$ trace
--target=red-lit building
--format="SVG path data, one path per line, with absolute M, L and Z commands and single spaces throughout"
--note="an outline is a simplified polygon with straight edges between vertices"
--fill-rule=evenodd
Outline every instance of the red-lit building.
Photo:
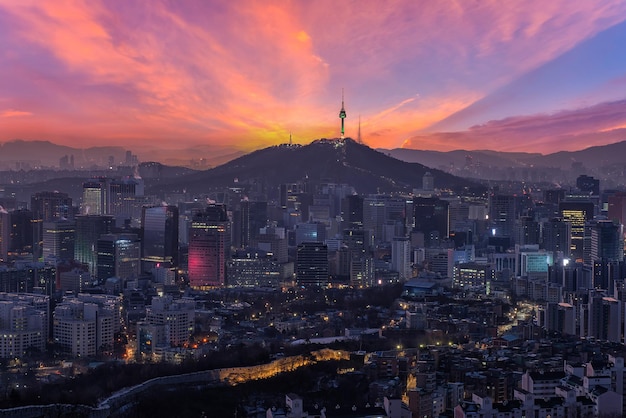
M 231 246 L 230 237 L 230 224 L 224 205 L 211 204 L 204 211 L 197 214 L 193 218 L 189 235 L 188 270 L 190 286 L 199 289 L 224 285 L 226 276 L 226 262 L 229 258 Z

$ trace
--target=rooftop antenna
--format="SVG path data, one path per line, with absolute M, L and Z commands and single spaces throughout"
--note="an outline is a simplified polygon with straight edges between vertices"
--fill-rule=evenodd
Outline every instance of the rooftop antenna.
M 292 145 L 292 134 L 290 131 L 289 144 L 291 147 Z

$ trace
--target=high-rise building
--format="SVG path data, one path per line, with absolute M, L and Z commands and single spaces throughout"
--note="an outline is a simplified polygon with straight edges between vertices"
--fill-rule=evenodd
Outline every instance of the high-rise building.
M 88 265 L 90 273 L 95 276 L 96 272 L 97 253 L 96 248 L 97 241 L 101 235 L 111 233 L 114 221 L 113 217 L 109 215 L 81 215 L 76 217 L 76 225 L 75 246 L 74 257 L 79 263 L 83 263 Z
M 570 224 L 570 249 L 569 253 L 570 257 L 577 261 L 583 261 L 584 249 L 585 223 L 593 218 L 594 214 L 594 204 L 589 200 L 564 200 L 559 203 L 559 211 L 562 219 Z
M 267 202 L 263 201 L 256 202 L 247 200 L 243 200 L 239 203 L 239 207 L 234 211 L 233 228 L 233 246 L 239 248 L 245 248 L 251 245 L 252 240 L 260 233 L 260 229 L 267 226 L 268 220 Z
M 515 197 L 511 195 L 491 194 L 489 202 L 489 218 L 492 231 L 492 235 L 499 237 L 512 237 L 515 223 L 517 217 Z
M 46 191 L 33 194 L 31 198 L 31 210 L 33 214 L 33 219 L 39 219 L 44 222 L 51 221 L 61 218 L 64 219 L 72 219 L 74 215 L 72 205 L 72 198 L 66 193 L 55 191 Z
M 600 192 L 599 180 L 591 176 L 584 175 L 580 175 L 576 181 L 576 187 L 582 192 L 591 195 L 595 196 L 599 196 Z
M 608 197 L 608 212 L 607 216 L 609 220 L 614 220 L 622 224 L 626 224 L 626 192 L 618 192 Z
M 193 334 L 194 329 L 195 303 L 192 299 L 181 299 L 175 300 L 170 296 L 164 296 L 160 297 L 152 298 L 151 305 L 147 310 L 146 321 L 150 325 L 162 328 L 159 338 L 154 341 L 154 345 L 171 347 L 180 346 L 188 342 Z
M 396 198 L 384 195 L 375 195 L 364 198 L 363 207 L 363 228 L 372 231 L 375 243 L 390 242 L 397 236 L 404 236 L 406 233 L 406 209 L 406 200 L 402 198 Z
M 31 198 L 31 205 L 33 228 L 33 259 L 37 260 L 44 257 L 43 250 L 43 223 L 59 220 L 71 220 L 74 216 L 74 211 L 72 205 L 72 200 L 68 194 L 56 191 L 50 192 L 36 192 Z
M 622 261 L 624 258 L 624 244 L 623 225 L 609 220 L 595 220 L 589 222 L 587 230 L 590 232 L 590 259 L 588 264 L 594 261 L 602 260 L 607 261 Z
M 75 357 L 91 357 L 113 348 L 114 336 L 116 329 L 114 310 L 90 301 L 84 301 L 74 298 L 67 298 L 54 309 L 53 332 L 54 342 L 61 350 Z
M 109 191 L 109 187 L 110 179 L 104 178 L 97 178 L 83 183 L 83 194 L 81 208 L 81 214 L 86 215 L 104 215 L 109 214 L 109 206 L 110 202 Z
M 271 254 L 272 259 L 279 263 L 288 263 L 288 245 L 285 228 L 279 227 L 266 227 L 261 229 L 260 233 L 256 237 L 251 243 L 251 247 L 259 249 Z
M 8 251 L 9 257 L 19 257 L 33 254 L 33 243 L 34 233 L 32 211 L 24 209 L 19 209 L 10 212 L 9 238 Z
M 571 244 L 571 224 L 560 218 L 553 218 L 543 223 L 542 247 L 546 250 L 554 253 L 561 252 L 566 258 L 570 256 Z
M 613 342 L 621 342 L 622 322 L 620 315 L 621 311 L 621 302 L 614 298 L 608 296 L 603 292 L 591 290 L 589 296 L 589 311 L 587 333 L 586 337 L 594 337 L 599 340 L 607 340 Z
M 193 218 L 189 234 L 188 269 L 190 286 L 194 288 L 202 288 L 225 285 L 226 274 L 225 267 L 230 255 L 231 242 L 230 237 L 230 223 L 224 205 L 211 204 L 202 212 L 196 214 Z
M 276 288 L 280 286 L 283 281 L 293 276 L 293 263 L 278 263 L 272 256 L 261 250 L 240 250 L 233 255 L 232 259 L 227 261 L 227 283 L 232 286 L 255 287 L 271 287 Z
M 415 197 L 413 200 L 414 222 L 414 231 L 424 233 L 426 246 L 436 246 L 443 240 L 447 239 L 450 233 L 450 219 L 449 202 L 433 197 L 428 198 L 424 197 Z
M 517 245 L 540 244 L 540 224 L 533 217 L 529 216 L 522 216 L 517 219 L 515 223 L 515 233 L 514 240 Z
M 563 303 L 547 303 L 545 310 L 544 324 L 543 324 L 547 331 L 559 332 L 568 335 L 576 335 L 576 309 L 572 304 L 561 302 Z
M 138 277 L 141 271 L 140 256 L 141 251 L 140 242 L 136 234 L 104 234 L 98 238 L 96 247 L 97 253 L 97 267 L 96 269 L 98 281 L 102 285 L 108 278 L 115 277 L 124 280 Z
M 48 296 L 30 294 L 0 293 L 0 358 L 19 358 L 27 354 L 27 350 L 35 349 L 44 352 L 48 336 L 49 300 Z
M 118 180 L 109 180 L 107 193 L 109 202 L 107 214 L 111 214 L 116 218 L 116 223 L 119 227 L 129 220 L 139 220 L 142 213 L 141 208 L 144 185 L 141 178 L 128 177 Z
M 400 280 L 404 281 L 413 277 L 411 261 L 411 244 L 408 237 L 397 237 L 392 240 L 391 257 L 391 270 L 398 272 Z
M 58 219 L 56 220 L 43 222 L 43 249 L 42 254 L 43 258 L 54 257 L 64 260 L 71 260 L 74 258 L 75 244 L 75 235 L 76 225 L 74 220 Z
M 10 214 L 0 206 L 0 264 L 8 262 L 8 256 L 10 237 Z
M 350 195 L 344 198 L 342 202 L 342 213 L 343 227 L 344 229 L 361 228 L 363 227 L 363 207 L 364 201 L 363 197 L 355 194 L 354 195 Z
M 178 207 L 170 205 L 160 205 L 162 206 L 143 207 L 141 227 L 142 233 L 142 258 L 144 271 L 150 271 L 154 266 L 159 265 L 162 267 L 178 267 L 178 250 L 179 214 Z
M 299 285 L 304 286 L 324 286 L 328 284 L 329 280 L 329 273 L 328 250 L 327 246 L 320 242 L 304 242 L 297 246 L 296 265 L 296 278 Z

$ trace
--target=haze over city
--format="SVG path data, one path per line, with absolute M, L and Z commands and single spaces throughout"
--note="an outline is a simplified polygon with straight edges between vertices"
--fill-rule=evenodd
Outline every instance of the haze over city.
M 622 1 L 538 1 L 424 2 L 324 1 L 306 2 L 196 1 L 192 2 L 16 1 L 0 0 L 0 143 L 16 139 L 45 140 L 71 146 L 121 145 L 135 150 L 146 146 L 175 150 L 201 146 L 211 150 L 248 151 L 286 142 L 307 143 L 317 138 L 338 138 L 338 113 L 344 88 L 346 101 L 346 136 L 356 138 L 360 116 L 363 143 L 375 148 L 456 149 L 483 149 L 548 153 L 616 142 L 625 138 L 626 118 L 626 57 L 622 52 L 626 33 L 626 3 Z

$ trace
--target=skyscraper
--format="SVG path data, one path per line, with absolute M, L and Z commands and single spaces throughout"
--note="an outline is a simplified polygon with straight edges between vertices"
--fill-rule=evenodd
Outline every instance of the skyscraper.
M 571 244 L 571 224 L 560 218 L 553 218 L 543 223 L 543 232 L 542 239 L 543 247 L 546 251 L 550 251 L 554 253 L 561 252 L 565 257 L 569 257 Z
M 450 231 L 450 211 L 448 202 L 435 197 L 425 198 L 427 197 L 415 197 L 413 200 L 414 222 L 414 231 L 416 231 L 424 233 L 426 244 L 430 246 L 436 246 L 442 240 L 448 238 Z
M 10 236 L 10 216 L 9 212 L 0 207 L 0 264 L 8 262 L 8 255 Z
M 513 235 L 514 225 L 517 217 L 515 200 L 515 196 L 507 195 L 491 194 L 489 202 L 489 218 L 494 236 L 503 237 L 512 237 Z
M 588 200 L 564 200 L 559 203 L 559 211 L 563 220 L 569 223 L 571 227 L 570 231 L 571 235 L 570 240 L 570 257 L 577 261 L 583 261 L 584 249 L 584 237 L 585 223 L 593 218 L 594 214 L 594 203 Z
M 268 221 L 267 202 L 263 201 L 254 202 L 247 200 L 243 200 L 239 203 L 239 207 L 234 211 L 233 228 L 233 246 L 239 248 L 245 248 L 251 245 L 252 240 L 259 234 L 260 229 L 266 226 Z
M 33 257 L 35 260 L 39 259 L 43 256 L 43 223 L 50 222 L 59 219 L 73 219 L 74 215 L 74 211 L 72 205 L 72 200 L 67 193 L 63 193 L 56 191 L 45 191 L 36 193 L 31 196 L 31 210 L 33 215 L 32 219 L 33 225 Z
M 350 195 L 346 197 L 342 200 L 342 215 L 343 225 L 342 225 L 344 229 L 351 228 L 363 228 L 363 205 L 364 201 L 363 197 L 355 194 L 356 195 Z
M 78 262 L 87 264 L 92 275 L 96 276 L 96 263 L 97 259 L 96 244 L 101 235 L 106 234 L 110 234 L 115 219 L 111 216 L 105 215 L 81 215 L 76 217 L 76 233 L 74 257 Z
M 622 261 L 624 258 L 624 244 L 623 225 L 619 223 L 607 220 L 595 220 L 588 223 L 588 230 L 590 233 L 590 262 L 599 260 L 612 261 Z
M 74 256 L 76 223 L 72 220 L 62 219 L 58 219 L 53 221 L 43 221 L 43 249 L 42 256 L 45 258 L 50 256 L 57 257 L 64 260 L 72 260 Z
M 9 256 L 17 257 L 21 256 L 32 255 L 33 247 L 33 240 L 34 236 L 33 231 L 33 220 L 31 210 L 21 209 L 10 211 L 10 217 L 9 244 L 8 248 Z
M 31 198 L 31 210 L 33 214 L 33 219 L 39 219 L 44 222 L 51 221 L 59 218 L 72 219 L 73 217 L 72 204 L 72 198 L 66 193 L 55 191 L 45 191 L 33 194 Z
M 296 267 L 296 278 L 299 285 L 304 286 L 324 286 L 328 284 L 329 280 L 328 246 L 320 242 L 305 242 L 297 246 Z
M 139 239 L 136 234 L 103 234 L 97 241 L 97 275 L 98 281 L 101 285 L 108 279 L 112 277 L 116 277 L 124 280 L 138 277 L 140 273 L 140 255 L 141 251 Z
M 104 213 L 113 215 L 116 220 L 116 224 L 119 226 L 123 225 L 126 220 L 138 219 L 141 215 L 141 202 L 138 198 L 143 195 L 143 180 L 139 178 L 128 177 L 120 180 L 113 180 L 108 183 L 108 189 L 107 193 L 109 202 L 108 205 L 108 212 Z
M 83 183 L 83 194 L 81 208 L 81 214 L 86 215 L 104 215 L 109 213 L 109 185 L 110 179 L 104 178 L 97 178 Z
M 142 258 L 144 266 L 144 271 L 150 271 L 157 263 L 164 267 L 174 267 L 178 266 L 178 249 L 179 215 L 178 207 L 171 205 L 160 205 L 162 206 L 143 207 L 142 212 Z
M 188 265 L 188 270 L 190 286 L 194 288 L 204 288 L 224 285 L 226 277 L 225 266 L 230 254 L 230 224 L 224 205 L 211 204 L 204 211 L 194 215 L 191 225 L 189 236 Z

